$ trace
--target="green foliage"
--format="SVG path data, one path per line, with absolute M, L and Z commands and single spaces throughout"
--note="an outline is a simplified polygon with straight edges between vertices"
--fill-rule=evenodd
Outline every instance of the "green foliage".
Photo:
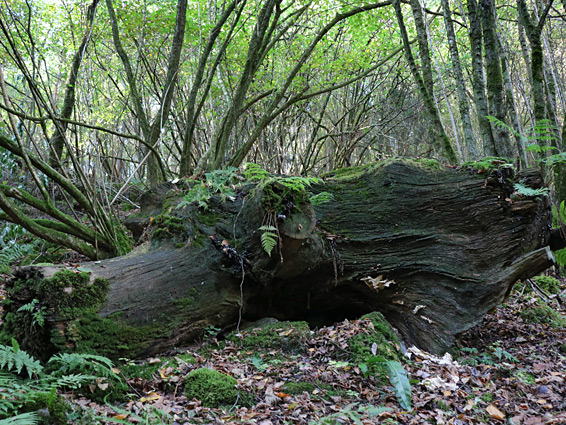
M 335 199 L 334 195 L 328 192 L 321 192 L 317 194 L 310 197 L 309 199 L 312 205 L 320 205 L 331 201 Z
M 0 425 L 34 425 L 39 424 L 40 418 L 36 412 L 29 412 L 27 413 L 22 413 L 7 419 L 0 420 Z
M 258 229 L 262 231 L 261 239 L 262 247 L 267 254 L 271 257 L 271 253 L 276 246 L 278 237 L 276 233 L 277 229 L 276 227 L 267 225 L 263 225 Z
M 253 401 L 252 396 L 236 389 L 237 383 L 236 379 L 232 377 L 211 369 L 202 368 L 193 371 L 188 374 L 185 379 L 185 393 L 188 399 L 196 398 L 201 401 L 204 406 L 213 408 L 228 405 L 238 404 L 242 406 L 250 406 Z
M 387 369 L 390 382 L 394 388 L 396 395 L 401 406 L 407 410 L 411 410 L 411 387 L 407 373 L 401 364 L 396 361 L 386 361 L 385 365 Z
M 120 377 L 113 370 L 113 364 L 111 360 L 102 356 L 91 354 L 67 353 L 59 353 L 49 359 L 48 364 L 53 372 L 57 376 L 62 376 L 69 373 L 76 373 L 108 378 L 114 380 L 120 380 Z
M 9 274 L 10 272 L 10 266 L 17 260 L 37 250 L 39 244 L 39 240 L 35 239 L 28 243 L 23 242 L 21 239 L 13 239 L 7 242 L 0 241 L 0 273 Z
M 403 366 L 400 362 L 393 360 L 387 360 L 380 356 L 371 356 L 364 361 L 366 362 L 359 363 L 358 366 L 364 375 L 368 376 L 371 374 L 369 366 L 373 364 L 378 364 L 386 368 L 390 384 L 392 385 L 400 405 L 407 410 L 411 410 L 411 385 L 407 374 Z
M 366 406 L 359 405 L 358 403 L 353 403 L 343 407 L 340 412 L 331 414 L 317 420 L 310 421 L 308 425 L 336 425 L 344 423 L 349 423 L 351 422 L 357 425 L 362 425 L 362 416 L 367 415 L 371 417 L 376 417 L 384 412 L 392 410 L 392 409 L 386 407 Z
M 69 357 L 60 357 L 53 360 L 53 364 L 69 361 L 69 363 L 49 373 L 43 368 L 39 362 L 27 353 L 19 348 L 18 343 L 14 340 L 11 347 L 0 345 L 0 388 L 2 388 L 2 397 L 0 397 L 0 417 L 10 418 L 17 414 L 43 409 L 49 409 L 49 424 L 67 424 L 66 413 L 70 408 L 64 399 L 57 394 L 57 389 L 88 389 L 90 383 L 97 382 L 102 378 L 99 372 L 108 377 L 108 368 L 111 364 L 109 360 L 98 356 L 87 356 L 76 354 Z M 33 415 L 22 416 L 22 421 L 33 419 Z M 77 372 L 82 372 L 78 374 L 65 374 L 69 372 Z M 88 363 L 93 363 L 90 367 Z
M 525 322 L 539 324 L 547 324 L 554 328 L 561 328 L 566 327 L 566 320 L 557 311 L 553 310 L 550 306 L 546 305 L 540 305 L 536 306 L 527 308 L 521 312 L 521 316 Z
M 500 341 L 498 341 L 487 347 L 486 351 L 480 353 L 478 349 L 474 347 L 461 347 L 461 352 L 467 353 L 468 356 L 459 358 L 462 364 L 467 364 L 472 366 L 476 366 L 480 364 L 495 365 L 499 362 L 504 361 L 516 363 L 520 361 L 516 357 L 501 347 Z
M 31 314 L 32 318 L 32 326 L 36 324 L 41 327 L 45 324 L 45 318 L 47 314 L 47 310 L 45 306 L 41 306 L 38 299 L 34 299 L 30 302 L 20 307 L 16 312 L 27 312 Z
M 560 291 L 560 281 L 554 277 L 548 276 L 537 276 L 533 278 L 533 279 L 540 288 L 547 292 L 551 294 L 558 294 Z
M 215 170 L 211 172 L 205 173 L 205 181 L 201 181 L 193 186 L 176 207 L 176 210 L 196 202 L 199 207 L 207 210 L 209 201 L 214 194 L 219 194 L 223 200 L 235 196 L 235 191 L 231 186 L 238 184 L 242 178 L 237 173 L 237 168 L 233 167 L 228 167 L 224 169 Z
M 479 172 L 483 172 L 490 171 L 495 169 L 511 167 L 514 166 L 506 158 L 498 157 L 486 157 L 480 160 L 466 162 L 461 166 L 464 168 L 471 168 Z
M 208 209 L 208 202 L 212 196 L 212 194 L 204 182 L 200 182 L 192 187 L 189 191 L 183 198 L 181 202 L 176 206 L 176 209 L 180 209 L 195 202 L 196 202 L 198 206 L 204 209 Z
M 14 371 L 19 375 L 25 369 L 30 379 L 35 374 L 42 374 L 43 368 L 40 363 L 24 351 L 20 349 L 19 345 L 15 339 L 12 339 L 12 346 L 0 345 L 0 370 L 5 370 L 9 372 Z
M 549 189 L 545 187 L 541 188 L 533 189 L 524 185 L 520 183 L 515 183 L 514 186 L 515 191 L 519 194 L 527 197 L 546 196 L 548 195 Z

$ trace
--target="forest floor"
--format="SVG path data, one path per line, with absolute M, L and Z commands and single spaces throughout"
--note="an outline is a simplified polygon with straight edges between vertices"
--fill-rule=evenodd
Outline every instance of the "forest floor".
M 403 365 L 410 377 L 412 390 L 412 409 L 401 409 L 392 386 L 380 384 L 376 376 L 365 377 L 358 364 L 337 360 L 336 353 L 348 353 L 348 340 L 355 335 L 366 332 L 371 322 L 364 320 L 346 321 L 312 331 L 299 347 L 292 350 L 278 349 L 245 349 L 236 342 L 227 340 L 219 341 L 213 332 L 198 344 L 153 358 L 117 366 L 120 374 L 126 377 L 130 393 L 127 402 L 97 403 L 82 395 L 70 393 L 63 395 L 76 407 L 69 419 L 72 424 L 121 423 L 162 424 L 379 424 L 459 424 L 498 423 L 530 425 L 545 424 L 566 424 L 566 328 L 545 323 L 529 323 L 522 312 L 542 302 L 534 292 L 524 294 L 514 293 L 509 300 L 464 335 L 459 357 L 455 360 L 449 355 L 440 358 L 415 350 Z M 237 404 L 220 408 L 205 407 L 198 399 L 188 399 L 183 390 L 184 377 L 192 371 L 204 367 L 213 369 L 236 378 L 240 392 L 252 395 L 253 404 L 244 408 Z M 279 334 L 283 339 L 291 331 L 281 328 Z
M 128 402 L 115 409 L 75 396 L 74 401 L 88 410 L 109 418 L 111 422 L 133 423 L 256 424 L 262 425 L 279 424 L 458 424 L 499 423 L 528 425 L 547 424 L 566 424 L 566 327 L 553 327 L 546 323 L 527 323 L 521 312 L 542 301 L 533 293 L 515 295 L 464 336 L 462 354 L 455 360 L 448 355 L 438 358 L 416 350 L 404 366 L 412 380 L 412 410 L 406 410 L 400 407 L 392 387 L 380 384 L 375 377 L 365 377 L 358 365 L 333 360 L 332 351 L 348 350 L 347 341 L 354 335 L 365 332 L 369 322 L 365 320 L 346 321 L 311 332 L 302 351 L 291 354 L 280 349 L 247 350 L 230 341 L 218 341 L 213 336 L 190 348 L 147 360 L 143 363 L 151 373 L 128 379 L 134 397 Z M 253 394 L 256 403 L 250 407 L 228 406 L 222 409 L 204 407 L 198 399 L 187 399 L 182 390 L 183 377 L 193 370 L 205 367 L 212 368 L 236 378 L 241 391 Z

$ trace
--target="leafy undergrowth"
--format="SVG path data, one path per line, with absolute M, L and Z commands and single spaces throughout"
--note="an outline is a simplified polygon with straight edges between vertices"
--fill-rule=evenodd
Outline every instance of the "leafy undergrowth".
M 535 307 L 537 302 L 533 294 L 519 299 L 512 299 L 464 336 L 462 354 L 456 362 L 449 354 L 441 358 L 410 348 L 411 358 L 405 366 L 411 377 L 413 409 L 409 411 L 400 408 L 392 387 L 385 385 L 375 376 L 365 377 L 358 365 L 335 359 L 348 358 L 348 339 L 365 332 L 369 324 L 367 320 L 347 321 L 317 330 L 307 339 L 304 351 L 294 353 L 277 349 L 261 351 L 247 349 L 231 341 L 209 341 L 171 357 L 148 359 L 145 363 L 153 373 L 128 379 L 133 395 L 130 402 L 114 409 L 79 398 L 74 401 L 98 417 L 107 416 L 107 423 L 169 423 L 220 424 L 224 423 L 257 424 L 341 424 L 351 423 L 374 424 L 475 424 L 479 423 L 548 424 L 566 424 L 566 329 L 546 323 L 527 323 L 520 313 Z M 238 402 L 218 408 L 204 407 L 201 401 L 187 398 L 183 391 L 184 376 L 204 366 L 236 378 L 241 396 L 252 394 L 256 404 L 242 408 Z
M 463 336 L 461 354 L 455 361 L 448 354 L 440 358 L 411 347 L 404 368 L 410 373 L 412 388 L 412 410 L 401 409 L 393 388 L 376 373 L 367 373 L 366 366 L 352 361 L 352 338 L 366 335 L 373 325 L 369 320 L 347 321 L 309 333 L 300 333 L 301 345 L 284 344 L 277 348 L 250 348 L 233 337 L 219 342 L 212 336 L 190 348 L 140 362 L 124 362 L 119 373 L 126 378 L 130 393 L 125 403 L 95 401 L 75 391 L 63 395 L 75 406 L 68 419 L 75 424 L 122 423 L 167 424 L 377 424 L 481 424 L 566 424 L 566 330 L 560 322 L 541 313 L 545 304 L 532 293 L 515 296 Z M 215 369 L 219 387 L 224 376 L 229 384 L 237 381 L 237 392 L 229 394 L 229 404 L 209 408 L 211 401 L 188 398 L 187 377 L 204 368 Z M 271 325 L 283 339 L 292 337 L 292 330 L 275 326 Z

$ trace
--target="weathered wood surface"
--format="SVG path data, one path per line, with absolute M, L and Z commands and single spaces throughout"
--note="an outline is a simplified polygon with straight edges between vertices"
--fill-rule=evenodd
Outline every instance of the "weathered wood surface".
M 479 174 L 468 170 L 440 169 L 399 161 L 367 168 L 350 175 L 329 176 L 322 190 L 333 193 L 334 201 L 314 207 L 306 203 L 279 224 L 283 251 L 269 257 L 261 248 L 259 230 L 264 214 L 259 202 L 243 194 L 233 202 L 223 203 L 214 198 L 207 215 L 216 217 L 213 224 L 194 206 L 170 212 L 184 217 L 186 228 L 181 237 L 188 243 L 181 249 L 168 245 L 118 258 L 82 265 L 92 270 L 92 276 L 106 278 L 111 282 L 107 300 L 99 310 L 99 315 L 144 332 L 127 332 L 129 340 L 118 332 L 111 347 L 106 347 L 103 353 L 130 357 L 151 354 L 184 344 L 200 336 L 210 326 L 223 329 L 236 326 L 240 317 L 250 320 L 268 316 L 280 319 L 306 319 L 318 324 L 379 310 L 400 332 L 406 343 L 439 353 L 449 348 L 457 335 L 478 323 L 487 311 L 502 302 L 517 279 L 534 276 L 552 265 L 553 258 L 548 248 L 550 213 L 549 202 L 545 197 L 510 199 L 513 188 L 508 170 Z M 539 188 L 543 182 L 535 171 L 514 178 Z M 18 299 L 10 308 L 14 312 L 26 300 Z M 59 323 L 59 334 L 64 336 L 67 328 Z M 42 274 L 53 274 L 53 268 L 44 268 Z M 68 337 L 67 347 L 72 349 L 74 342 Z

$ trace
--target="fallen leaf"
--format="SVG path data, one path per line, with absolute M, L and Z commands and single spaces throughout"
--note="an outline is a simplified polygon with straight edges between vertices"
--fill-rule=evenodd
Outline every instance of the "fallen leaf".
M 505 414 L 492 404 L 486 408 L 486 410 L 492 418 L 496 419 L 501 420 L 505 419 Z

